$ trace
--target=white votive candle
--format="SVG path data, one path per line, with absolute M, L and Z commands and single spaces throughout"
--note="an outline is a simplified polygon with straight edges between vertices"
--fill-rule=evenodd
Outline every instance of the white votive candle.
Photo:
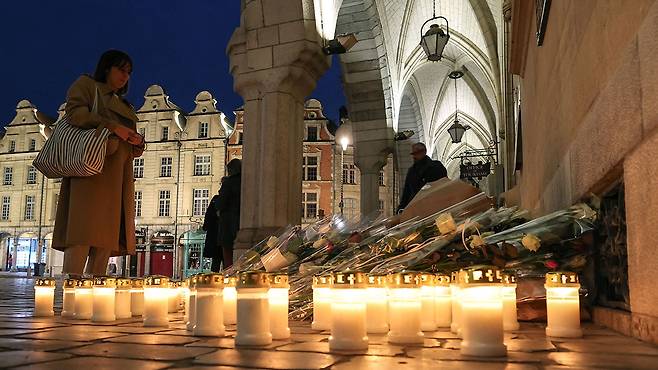
M 452 317 L 452 303 L 450 285 L 450 276 L 446 275 L 438 274 L 436 276 L 436 285 L 434 289 L 434 299 L 435 307 L 434 311 L 435 315 L 435 321 L 437 328 L 450 328 Z
M 75 290 L 75 307 L 74 318 L 81 320 L 87 320 L 91 319 L 92 315 L 93 307 L 93 293 L 92 295 L 93 279 L 80 279 L 77 286 Z
M 465 271 L 460 292 L 461 310 L 461 327 L 462 339 L 460 351 L 462 355 L 484 357 L 493 357 L 506 356 L 506 347 L 504 343 L 503 320 L 503 307 L 501 290 L 502 278 L 499 270 L 495 267 L 484 266 L 484 267 L 470 269 Z
M 197 316 L 196 313 L 196 302 L 197 294 L 196 283 L 201 274 L 197 274 L 189 277 L 188 287 L 189 291 L 188 302 L 186 312 L 186 327 L 187 331 L 193 331 L 196 321 Z M 225 317 L 222 311 L 222 318 L 225 324 Z M 221 304 L 224 305 L 224 302 Z
M 91 317 L 92 322 L 110 322 L 116 320 L 115 309 L 115 299 L 116 279 L 111 277 L 94 277 L 94 284 L 92 290 L 93 298 L 92 319 Z
M 513 331 L 518 330 L 520 326 L 517 317 L 517 312 L 516 277 L 512 274 L 502 274 L 503 280 L 502 292 L 503 304 L 503 326 L 505 331 Z
M 47 278 L 40 278 L 35 280 L 34 286 L 35 296 L 35 301 L 34 316 L 39 317 L 54 316 L 54 311 L 53 307 L 54 299 L 54 291 L 56 282 L 55 279 Z
M 224 325 L 232 325 L 236 324 L 237 318 L 237 293 L 236 288 L 237 276 L 227 276 L 224 280 L 223 310 L 224 318 Z
M 388 294 L 386 286 L 386 275 L 368 275 L 368 283 L 366 291 L 367 306 L 366 309 L 367 333 L 377 334 L 385 334 L 389 332 L 388 317 Z
M 418 276 L 420 288 L 421 304 L 421 331 L 434 331 L 437 327 L 435 320 L 435 282 L 436 278 L 434 274 L 430 273 L 420 273 Z
M 183 323 L 187 323 L 189 319 L 189 295 L 190 291 L 189 286 L 189 278 L 181 282 L 181 286 L 179 288 L 181 299 L 181 308 L 184 312 L 183 319 Z M 222 286 L 223 284 L 223 278 L 222 280 Z
M 195 322 L 192 333 L 196 336 L 223 336 L 225 332 L 225 327 L 223 323 L 223 312 L 222 297 L 224 282 L 224 276 L 215 272 L 198 276 L 196 281 L 195 318 Z
M 178 312 L 180 307 L 179 304 L 178 286 L 178 282 L 174 281 L 169 281 L 168 298 L 168 313 L 174 313 Z
M 130 307 L 132 316 L 142 316 L 144 308 L 144 279 L 133 279 L 130 292 L 131 296 Z
M 61 314 L 62 317 L 73 318 L 75 314 L 75 291 L 79 281 L 78 279 L 65 279 L 63 283 L 63 308 Z
M 421 330 L 421 309 L 420 290 L 417 273 L 411 272 L 403 272 L 401 273 L 392 274 L 387 277 L 387 282 L 389 290 L 389 322 L 390 330 L 388 334 L 388 341 L 392 343 L 409 344 L 422 344 L 424 341 L 424 336 Z
M 330 274 L 326 274 L 313 277 L 313 314 L 312 329 L 317 330 L 329 330 L 331 325 L 331 285 L 334 277 Z
M 144 302 L 143 325 L 149 327 L 167 327 L 169 323 L 168 316 L 169 282 L 169 278 L 162 276 L 148 276 L 144 282 Z
M 115 303 L 115 315 L 117 320 L 122 319 L 128 319 L 132 317 L 131 308 L 131 291 L 132 283 L 130 279 L 124 278 L 119 278 L 116 280 Z
M 288 320 L 289 292 L 288 276 L 287 274 L 273 273 L 268 275 L 270 285 L 270 289 L 268 293 L 270 318 L 270 329 L 272 336 L 272 338 L 278 340 L 290 338 L 290 332 Z
M 367 277 L 364 273 L 358 272 L 335 273 L 332 284 L 331 321 L 331 334 L 329 338 L 329 348 L 333 351 L 363 351 L 367 350 L 369 341 L 367 335 L 366 312 L 366 303 L 364 299 L 367 282 Z
M 579 282 L 578 275 L 573 272 L 551 272 L 546 274 L 546 285 L 547 317 L 548 325 L 546 329 L 546 335 L 553 337 L 575 338 L 582 337 L 582 330 L 580 326 Z
M 269 287 L 269 280 L 267 274 L 263 272 L 243 272 L 238 275 L 237 288 L 237 330 L 235 340 L 235 344 L 239 346 L 258 346 L 267 345 L 272 342 L 272 335 L 270 331 L 270 318 L 268 293 Z
M 461 310 L 460 291 L 460 279 L 463 269 L 458 271 L 453 271 L 451 274 L 451 281 L 450 285 L 451 297 L 451 324 L 450 329 L 452 333 L 460 335 L 460 314 Z

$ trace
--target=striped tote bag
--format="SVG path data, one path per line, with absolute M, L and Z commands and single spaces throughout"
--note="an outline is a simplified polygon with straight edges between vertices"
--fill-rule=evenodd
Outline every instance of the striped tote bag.
M 112 132 L 105 127 L 94 129 L 82 129 L 69 123 L 66 114 L 56 125 L 49 139 L 47 139 L 43 147 L 33 161 L 33 165 L 48 178 L 77 177 L 86 177 L 95 175 L 102 172 L 106 153 L 107 141 Z M 92 111 L 98 113 L 98 88 L 96 88 Z

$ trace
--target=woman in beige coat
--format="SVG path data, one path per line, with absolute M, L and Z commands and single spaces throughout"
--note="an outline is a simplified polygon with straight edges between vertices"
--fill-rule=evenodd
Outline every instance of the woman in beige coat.
M 108 261 L 111 255 L 135 254 L 133 158 L 141 156 L 144 148 L 143 138 L 135 132 L 137 118 L 131 105 L 122 98 L 127 91 L 128 82 L 132 69 L 132 61 L 128 55 L 118 50 L 109 50 L 102 55 L 93 76 L 83 75 L 75 81 L 68 91 L 66 103 L 66 114 L 70 124 L 87 129 L 92 129 L 102 126 L 114 132 L 109 139 L 102 173 L 95 176 L 63 179 L 59 196 L 52 244 L 55 249 L 64 251 L 63 272 L 73 276 L 81 275 L 87 261 L 87 274 L 105 275 Z M 95 98 L 97 102 L 97 113 L 91 112 Z

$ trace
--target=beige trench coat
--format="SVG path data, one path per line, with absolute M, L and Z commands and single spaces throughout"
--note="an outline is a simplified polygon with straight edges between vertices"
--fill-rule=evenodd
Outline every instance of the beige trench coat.
M 135 254 L 133 154 L 133 146 L 115 136 L 111 135 L 108 143 L 103 172 L 95 176 L 78 178 L 64 178 L 61 184 L 52 243 L 53 247 L 58 250 L 76 246 L 88 246 L 112 249 L 112 255 Z M 107 84 L 99 83 L 87 76 L 80 76 L 69 89 L 66 102 L 66 113 L 71 124 L 79 127 L 92 129 L 101 125 L 106 126 L 110 122 L 117 122 L 135 130 L 137 118 L 132 108 L 113 93 Z M 99 89 L 97 114 L 91 112 L 97 85 Z

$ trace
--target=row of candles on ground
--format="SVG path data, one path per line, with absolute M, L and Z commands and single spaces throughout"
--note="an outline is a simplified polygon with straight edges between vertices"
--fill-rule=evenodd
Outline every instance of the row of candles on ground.
M 516 284 L 513 276 L 504 274 L 494 266 L 455 271 L 451 276 L 412 272 L 405 272 L 387 275 L 367 275 L 356 271 L 317 276 L 313 280 L 313 329 L 330 331 L 330 350 L 349 351 L 367 350 L 369 334 L 386 333 L 390 343 L 409 344 L 423 343 L 423 332 L 446 328 L 462 337 L 461 353 L 473 356 L 505 356 L 504 332 L 518 329 L 516 306 Z M 288 300 L 289 288 L 287 275 L 258 272 L 244 272 L 235 277 L 224 277 L 218 273 L 193 276 L 177 288 L 165 277 L 155 276 L 140 280 L 101 278 L 65 281 L 63 316 L 96 321 L 108 321 L 142 315 L 145 326 L 168 326 L 168 313 L 178 311 L 180 302 L 184 302 L 186 329 L 199 336 L 224 336 L 225 325 L 237 324 L 236 345 L 267 345 L 274 339 L 287 339 L 290 335 L 288 324 Z M 581 337 L 578 276 L 574 273 L 554 272 L 546 275 L 548 327 L 546 335 L 561 337 Z M 35 315 L 52 315 L 54 279 L 39 279 L 36 284 Z

